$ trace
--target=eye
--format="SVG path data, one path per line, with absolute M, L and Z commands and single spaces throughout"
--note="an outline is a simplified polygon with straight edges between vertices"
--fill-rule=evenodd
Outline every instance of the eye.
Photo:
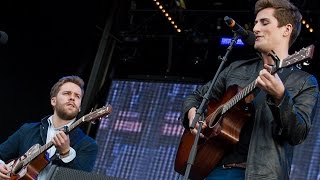
M 80 94 L 75 94 L 75 96 L 78 100 L 79 99 L 81 98 Z
M 271 23 L 267 20 L 262 20 L 262 25 L 264 25 L 264 26 L 269 24 Z

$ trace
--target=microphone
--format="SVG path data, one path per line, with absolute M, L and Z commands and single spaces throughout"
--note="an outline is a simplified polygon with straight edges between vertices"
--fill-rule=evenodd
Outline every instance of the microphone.
M 8 36 L 5 32 L 1 31 L 0 32 L 0 45 L 6 44 L 8 40 Z
M 225 23 L 231 28 L 233 32 L 237 34 L 238 36 L 242 37 L 243 42 L 249 45 L 254 45 L 255 41 L 255 36 L 253 32 L 251 31 L 246 30 L 241 26 L 238 24 L 231 18 L 227 16 L 225 16 L 224 19 Z

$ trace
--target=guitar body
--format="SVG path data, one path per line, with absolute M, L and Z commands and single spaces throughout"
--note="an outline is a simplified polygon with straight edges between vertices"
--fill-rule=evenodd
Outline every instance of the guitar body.
M 39 150 L 40 146 L 39 144 L 35 144 L 22 156 L 17 160 L 14 160 L 7 164 L 12 167 L 12 171 L 10 175 L 10 180 L 36 180 L 38 175 L 42 169 L 43 169 L 48 165 L 50 161 L 46 153 L 47 152 L 44 152 L 40 154 L 36 157 L 28 164 L 25 166 L 21 165 L 21 162 L 28 157 Z
M 33 160 L 30 163 L 27 167 L 27 173 L 20 179 L 23 180 L 36 180 L 40 172 L 49 164 L 50 160 L 48 157 L 46 152 L 43 152 Z
M 219 162 L 225 153 L 230 149 L 232 145 L 238 143 L 241 129 L 247 121 L 251 115 L 250 111 L 248 111 L 246 104 L 253 99 L 253 95 L 248 96 L 243 102 L 242 100 L 226 113 L 221 116 L 221 105 L 225 103 L 235 95 L 239 90 L 237 86 L 231 86 L 227 91 L 225 95 L 219 101 L 215 102 L 210 102 L 208 105 L 208 109 L 205 120 L 207 124 L 214 124 L 214 126 L 221 125 L 221 132 L 217 135 L 213 133 L 213 128 L 208 127 L 202 130 L 202 132 L 206 138 L 200 138 L 198 142 L 197 149 L 197 153 L 194 162 L 190 171 L 189 178 L 193 180 L 201 180 L 205 178 Z M 195 137 L 190 131 L 186 129 L 183 133 L 180 142 L 176 156 L 175 163 L 175 171 L 183 175 L 184 175 L 187 165 L 189 156 Z

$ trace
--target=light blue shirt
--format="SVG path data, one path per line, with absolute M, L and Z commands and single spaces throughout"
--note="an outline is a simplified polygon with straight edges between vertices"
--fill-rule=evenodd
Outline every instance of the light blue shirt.
M 48 129 L 46 143 L 49 143 L 53 138 L 56 134 L 56 132 L 62 129 L 63 129 L 64 126 L 56 128 L 53 127 L 52 118 L 52 116 L 51 115 L 48 119 L 49 126 Z M 47 175 L 51 166 L 51 161 L 39 174 L 37 179 L 40 180 L 46 180 L 49 178 L 46 178 Z M 68 156 L 60 159 L 65 163 L 67 163 L 73 160 L 76 156 L 76 151 L 71 147 L 70 146 L 70 151 Z M 56 152 L 56 147 L 54 146 L 53 146 L 47 150 L 47 152 L 50 159 Z M 74 121 L 72 121 L 65 126 L 67 126 L 69 127 Z

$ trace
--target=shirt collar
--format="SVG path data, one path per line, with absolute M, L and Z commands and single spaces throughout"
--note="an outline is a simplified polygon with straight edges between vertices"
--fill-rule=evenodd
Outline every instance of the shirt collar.
M 53 116 L 52 114 L 47 120 L 49 124 L 49 127 L 47 128 L 51 128 L 55 130 L 59 130 L 63 129 L 64 126 L 68 126 L 69 127 L 75 120 L 70 121 L 69 123 L 63 126 L 55 128 L 53 125 L 53 121 L 52 123 L 53 119 L 52 120 Z

